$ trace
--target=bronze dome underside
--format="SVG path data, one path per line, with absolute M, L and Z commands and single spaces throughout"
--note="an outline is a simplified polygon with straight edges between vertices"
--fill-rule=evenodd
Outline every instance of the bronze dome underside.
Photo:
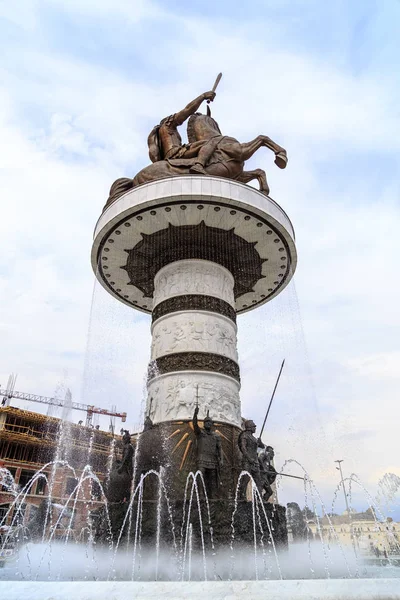
M 269 259 L 261 259 L 255 248 L 256 242 L 248 242 L 234 233 L 234 229 L 226 230 L 208 226 L 203 221 L 197 225 L 176 226 L 170 225 L 166 228 L 149 235 L 142 234 L 143 239 L 131 249 L 126 249 L 128 256 L 126 265 L 120 267 L 127 271 L 130 280 L 129 284 L 135 286 L 147 297 L 153 297 L 154 289 L 154 277 L 161 268 L 172 262 L 187 259 L 202 259 L 217 263 L 228 269 L 234 277 L 234 293 L 235 299 L 246 293 L 254 291 L 253 288 L 257 281 L 265 277 L 262 273 L 262 263 Z

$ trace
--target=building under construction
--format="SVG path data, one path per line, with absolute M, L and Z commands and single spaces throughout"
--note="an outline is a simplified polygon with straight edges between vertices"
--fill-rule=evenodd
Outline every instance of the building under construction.
M 9 405 L 10 398 L 8 393 L 8 400 L 0 409 L 0 466 L 2 477 L 0 477 L 0 523 L 7 517 L 3 524 L 15 524 L 15 510 L 8 512 L 18 493 L 25 488 L 28 493 L 18 504 L 18 521 L 29 522 L 47 498 L 51 481 L 51 498 L 54 506 L 65 505 L 69 498 L 68 507 L 76 500 L 76 508 L 74 522 L 74 530 L 80 529 L 89 512 L 101 505 L 101 487 L 92 479 L 88 479 L 75 491 L 84 467 L 89 464 L 102 484 L 113 460 L 118 457 L 122 437 L 114 435 L 114 428 L 111 423 L 110 432 L 102 431 L 90 424 L 91 415 L 96 412 L 120 417 L 125 420 L 127 414 L 108 411 L 91 406 L 86 407 L 87 413 L 86 425 L 81 421 L 77 424 L 61 419 L 22 409 Z M 44 477 L 35 478 L 35 474 L 44 467 Z M 5 469 L 10 472 L 16 485 L 10 488 L 10 478 Z M 13 391 L 12 397 L 28 396 Z M 7 398 L 7 394 L 0 390 L 3 398 Z M 56 466 L 51 465 L 54 461 L 59 461 Z M 60 407 L 61 401 L 57 400 Z

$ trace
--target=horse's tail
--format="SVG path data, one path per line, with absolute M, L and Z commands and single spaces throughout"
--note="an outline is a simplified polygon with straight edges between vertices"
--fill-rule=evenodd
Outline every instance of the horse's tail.
M 133 187 L 133 180 L 128 178 L 118 178 L 112 185 L 110 189 L 109 196 L 105 205 L 104 209 L 108 207 L 111 203 L 126 192 Z

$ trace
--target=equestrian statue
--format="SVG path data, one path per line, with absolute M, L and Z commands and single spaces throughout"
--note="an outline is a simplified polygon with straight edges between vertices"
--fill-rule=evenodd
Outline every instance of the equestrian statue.
M 206 115 L 197 112 L 203 102 L 211 103 L 216 97 L 215 89 L 221 77 L 220 73 L 212 90 L 202 94 L 192 101 L 182 110 L 161 120 L 161 122 L 153 128 L 148 137 L 149 158 L 153 163 L 144 168 L 132 178 L 119 178 L 112 184 L 105 208 L 120 196 L 131 189 L 143 184 L 170 177 L 186 175 L 217 176 L 245 183 L 257 179 L 259 183 L 259 190 L 266 195 L 270 194 L 265 171 L 260 168 L 249 171 L 244 170 L 245 161 L 252 157 L 254 153 L 262 147 L 267 147 L 275 153 L 275 164 L 282 169 L 287 166 L 287 151 L 265 135 L 258 135 L 253 141 L 242 143 L 232 137 L 223 135 L 218 124 L 212 117 L 208 106 Z M 188 144 L 184 144 L 178 131 L 178 127 L 187 121 Z

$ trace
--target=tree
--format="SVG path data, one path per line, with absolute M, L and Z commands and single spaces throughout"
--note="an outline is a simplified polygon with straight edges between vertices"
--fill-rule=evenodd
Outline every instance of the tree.
M 304 517 L 307 521 L 316 519 L 316 514 L 307 506 L 305 506 L 302 511 L 301 511 Z

